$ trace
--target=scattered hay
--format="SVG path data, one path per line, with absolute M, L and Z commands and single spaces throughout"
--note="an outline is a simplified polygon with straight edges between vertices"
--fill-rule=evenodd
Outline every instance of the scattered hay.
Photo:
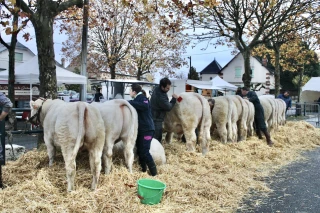
M 289 163 L 300 158 L 301 151 L 317 147 L 320 143 L 320 131 L 312 126 L 304 122 L 288 122 L 286 126 L 280 128 L 276 135 L 272 137 L 275 144 L 273 148 L 267 146 L 265 140 L 259 140 L 255 137 L 250 138 L 247 142 L 233 143 L 225 145 L 215 142 L 211 144 L 210 152 L 204 157 L 198 152 L 191 153 L 185 151 L 185 144 L 177 142 L 165 145 L 168 164 L 158 167 L 159 175 L 154 178 L 166 182 L 167 188 L 160 204 L 152 206 L 140 204 L 139 199 L 136 195 L 136 181 L 141 178 L 153 178 L 145 173 L 138 172 L 139 168 L 135 163 L 133 175 L 127 172 L 122 160 L 116 159 L 111 175 L 101 175 L 98 188 L 95 192 L 90 191 L 91 177 L 87 153 L 79 153 L 77 160 L 76 191 L 69 193 L 65 192 L 67 186 L 63 159 L 61 153 L 57 153 L 56 162 L 53 167 L 48 168 L 48 158 L 45 151 L 31 151 L 27 153 L 16 162 L 9 162 L 3 169 L 3 181 L 7 187 L 0 191 L 0 212 L 117 212 L 230 212 L 235 210 L 244 196 L 248 193 L 250 189 L 257 191 L 268 191 L 266 184 L 263 180 L 272 172 Z

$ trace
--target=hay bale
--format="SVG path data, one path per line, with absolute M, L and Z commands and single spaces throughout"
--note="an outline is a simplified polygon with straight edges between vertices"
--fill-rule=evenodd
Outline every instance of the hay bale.
M 87 153 L 79 153 L 77 159 L 76 191 L 70 193 L 66 193 L 66 180 L 63 159 L 61 153 L 57 153 L 56 163 L 52 167 L 48 168 L 48 158 L 45 151 L 30 151 L 14 162 L 9 162 L 3 169 L 3 180 L 6 188 L 0 191 L 0 208 L 2 212 L 133 212 L 231 212 L 235 210 L 245 195 L 252 189 L 256 191 L 268 191 L 264 178 L 285 165 L 300 158 L 301 151 L 318 147 L 320 143 L 320 131 L 305 122 L 288 122 L 286 126 L 280 127 L 278 132 L 272 136 L 274 147 L 268 147 L 265 141 L 252 137 L 246 142 L 222 144 L 215 141 L 210 145 L 210 150 L 204 158 L 199 152 L 186 152 L 185 144 L 177 142 L 164 145 L 167 157 L 167 164 L 158 167 L 159 175 L 155 177 L 151 177 L 146 173 L 139 172 L 138 164 L 134 164 L 133 169 L 134 173 L 130 174 L 122 164 L 116 163 L 110 175 L 101 175 L 97 189 L 94 193 L 89 190 L 91 179 Z M 141 178 L 159 179 L 168 185 L 160 204 L 153 206 L 141 205 L 136 194 L 136 181 Z

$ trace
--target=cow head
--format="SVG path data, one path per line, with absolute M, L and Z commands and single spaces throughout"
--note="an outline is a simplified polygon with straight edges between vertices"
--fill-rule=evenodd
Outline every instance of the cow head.
M 31 116 L 29 120 L 28 121 L 33 124 L 35 125 L 39 125 L 40 123 L 40 114 L 42 106 L 45 101 L 45 99 L 41 98 L 40 98 L 35 101 L 30 101 L 30 105 L 31 111 L 30 116 Z

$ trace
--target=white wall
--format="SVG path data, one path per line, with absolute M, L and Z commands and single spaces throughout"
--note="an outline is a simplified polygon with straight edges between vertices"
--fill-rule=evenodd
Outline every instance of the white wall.
M 178 95 L 179 94 L 183 92 L 185 92 L 186 84 L 186 80 L 182 79 L 170 79 L 171 83 L 171 89 L 169 90 L 167 94 L 169 98 L 172 97 L 173 92 L 174 93 Z
M 7 71 L 9 64 L 9 52 L 10 51 L 6 50 L 0 53 L 0 68 L 6 69 Z M 36 55 L 31 52 L 32 51 L 16 49 L 15 52 L 24 54 L 23 55 L 23 60 L 22 62 L 18 62 L 16 61 L 15 65 L 18 66 L 23 63 L 29 60 Z
M 319 99 L 320 95 L 320 92 L 312 91 L 305 91 L 301 92 L 300 98 L 300 102 L 303 103 L 303 102 L 314 103 L 314 101 Z
M 218 75 L 216 74 L 203 74 L 202 73 L 201 78 L 200 80 L 205 81 L 209 81 L 216 77 Z

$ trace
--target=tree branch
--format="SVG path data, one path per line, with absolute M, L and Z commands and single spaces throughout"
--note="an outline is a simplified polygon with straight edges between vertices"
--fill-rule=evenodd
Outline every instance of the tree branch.
M 3 39 L 1 35 L 0 36 L 0 43 L 6 47 L 8 49 L 10 49 L 10 45 L 7 44 Z
M 82 8 L 83 6 L 83 0 L 68 0 L 68 1 L 60 3 L 58 7 L 58 13 L 62 12 L 63 11 L 64 11 L 73 6 L 77 6 L 78 8 Z
M 29 14 L 30 14 L 31 17 L 30 18 L 34 15 L 34 13 L 26 3 L 25 1 L 19 0 L 21 1 L 16 1 L 16 5 L 19 7 L 25 12 Z

